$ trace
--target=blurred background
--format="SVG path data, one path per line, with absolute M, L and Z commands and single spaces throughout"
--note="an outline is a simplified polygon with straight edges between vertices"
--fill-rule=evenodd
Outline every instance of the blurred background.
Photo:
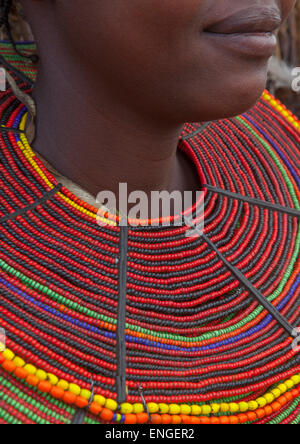
M 270 62 L 269 71 L 268 89 L 284 103 L 300 118 L 300 93 L 293 92 L 291 85 L 294 78 L 292 71 L 294 67 L 300 67 L 300 0 L 297 0 L 296 8 L 280 32 L 278 45 L 276 54 Z M 15 0 L 11 18 L 14 39 L 17 41 L 32 41 L 33 37 L 30 28 L 22 16 L 22 12 L 19 3 Z M 5 40 L 7 36 L 2 31 L 0 35 L 0 39 Z

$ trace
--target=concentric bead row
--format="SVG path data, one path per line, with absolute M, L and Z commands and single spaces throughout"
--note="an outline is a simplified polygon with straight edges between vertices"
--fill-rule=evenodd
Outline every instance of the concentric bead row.
M 299 356 L 292 346 L 292 341 L 231 275 L 200 238 L 185 237 L 186 227 L 136 228 L 129 229 L 126 337 L 128 402 L 117 406 L 115 384 L 118 287 L 119 227 L 109 223 L 105 228 L 96 224 L 97 210 L 79 199 L 63 187 L 44 203 L 28 211 L 27 206 L 35 203 L 57 186 L 57 182 L 30 147 L 24 135 L 7 131 L 0 134 L 0 219 L 11 213 L 11 219 L 0 224 L 0 324 L 6 331 L 8 349 L 15 355 L 12 359 L 4 358 L 1 371 L 7 374 L 6 403 L 9 413 L 4 421 L 11 421 L 21 394 L 13 392 L 12 382 L 39 394 L 49 406 L 54 400 L 72 408 L 88 406 L 91 399 L 91 378 L 94 384 L 94 395 L 87 421 L 138 422 L 149 421 L 138 389 L 141 385 L 152 422 L 177 423 L 188 422 L 237 423 L 242 422 L 297 421 Z M 299 209 L 299 160 L 297 154 L 300 143 L 299 121 L 276 100 L 266 92 L 255 107 L 240 117 L 212 123 L 199 134 L 197 124 L 186 126 L 179 146 L 197 168 L 200 182 L 285 206 Z M 205 233 L 225 256 L 277 307 L 293 326 L 299 326 L 299 254 L 300 236 L 298 220 L 205 191 Z M 9 91 L 0 96 L 1 123 L 8 128 L 25 129 L 26 111 Z M 45 414 L 39 417 L 37 409 L 34 420 L 47 421 Z M 20 413 L 20 422 L 25 421 L 29 414 Z M 9 392 L 14 397 L 12 405 L 8 404 Z M 14 218 L 14 212 L 22 210 L 22 214 Z M 20 83 L 20 87 L 27 90 L 28 85 Z

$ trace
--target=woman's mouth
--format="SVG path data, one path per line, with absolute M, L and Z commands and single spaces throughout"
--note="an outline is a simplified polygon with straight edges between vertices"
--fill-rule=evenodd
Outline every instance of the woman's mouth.
M 214 23 L 207 26 L 204 30 L 206 37 L 214 40 L 216 44 L 238 53 L 254 57 L 269 58 L 274 52 L 276 47 L 277 39 L 276 32 L 282 23 L 282 17 L 279 8 L 264 8 L 266 7 L 257 8 L 253 7 L 238 12 L 226 18 L 222 18 Z

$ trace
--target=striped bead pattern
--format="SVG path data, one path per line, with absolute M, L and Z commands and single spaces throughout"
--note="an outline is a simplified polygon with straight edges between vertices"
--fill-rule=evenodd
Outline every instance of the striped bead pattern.
M 0 140 L 0 325 L 7 333 L 6 349 L 0 359 L 0 422 L 70 422 L 76 407 L 86 407 L 93 378 L 95 395 L 86 422 L 146 422 L 145 410 L 138 390 L 142 386 L 152 423 L 299 423 L 299 387 L 300 359 L 291 339 L 239 284 L 200 238 L 185 237 L 186 227 L 137 227 L 129 229 L 126 336 L 128 401 L 120 407 L 116 402 L 116 339 L 118 296 L 119 227 L 115 224 L 104 227 L 97 224 L 97 210 L 79 199 L 63 187 L 41 204 L 25 209 L 41 199 L 59 184 L 35 155 L 23 134 L 1 130 Z M 241 116 L 212 123 L 199 134 L 197 124 L 186 124 L 179 146 L 192 161 L 199 174 L 199 185 L 206 183 L 238 193 L 299 209 L 299 163 L 300 123 L 280 102 L 266 92 L 253 109 Z M 294 327 L 300 327 L 299 288 L 299 221 L 293 218 L 205 191 L 205 232 L 218 248 L 286 317 Z M 24 130 L 27 112 L 8 90 L 0 96 L 1 126 Z M 19 87 L 29 92 L 29 86 L 19 81 Z M 23 214 L 13 214 L 23 208 Z
M 30 61 L 26 61 L 13 51 L 11 43 L 7 42 L 1 42 L 0 45 L 1 50 L 1 54 L 10 65 L 22 72 L 32 81 L 35 79 L 36 73 L 36 69 Z M 20 49 L 23 54 L 32 55 L 36 53 L 36 45 L 32 42 L 27 43 L 23 42 L 16 45 L 18 49 Z

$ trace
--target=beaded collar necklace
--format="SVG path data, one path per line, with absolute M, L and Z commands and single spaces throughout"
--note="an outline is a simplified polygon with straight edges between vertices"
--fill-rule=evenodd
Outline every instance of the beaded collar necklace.
M 239 117 L 212 123 L 199 134 L 199 125 L 186 125 L 182 138 L 182 147 L 191 157 L 206 188 L 205 199 L 205 238 L 186 238 L 182 227 L 153 229 L 147 227 L 124 230 L 120 226 L 99 227 L 96 223 L 96 209 L 79 199 L 59 184 L 31 149 L 23 132 L 26 110 L 8 91 L 1 98 L 0 175 L 0 326 L 6 330 L 6 350 L 0 354 L 0 382 L 8 412 L 13 412 L 23 422 L 34 414 L 34 422 L 59 422 L 66 421 L 140 423 L 271 423 L 300 421 L 300 358 L 293 344 L 292 330 L 300 325 L 299 298 L 299 163 L 300 125 L 298 120 L 266 91 L 254 109 Z M 0 407 L 0 420 L 9 422 L 10 416 Z M 25 398 L 25 408 L 19 411 L 18 407 Z

